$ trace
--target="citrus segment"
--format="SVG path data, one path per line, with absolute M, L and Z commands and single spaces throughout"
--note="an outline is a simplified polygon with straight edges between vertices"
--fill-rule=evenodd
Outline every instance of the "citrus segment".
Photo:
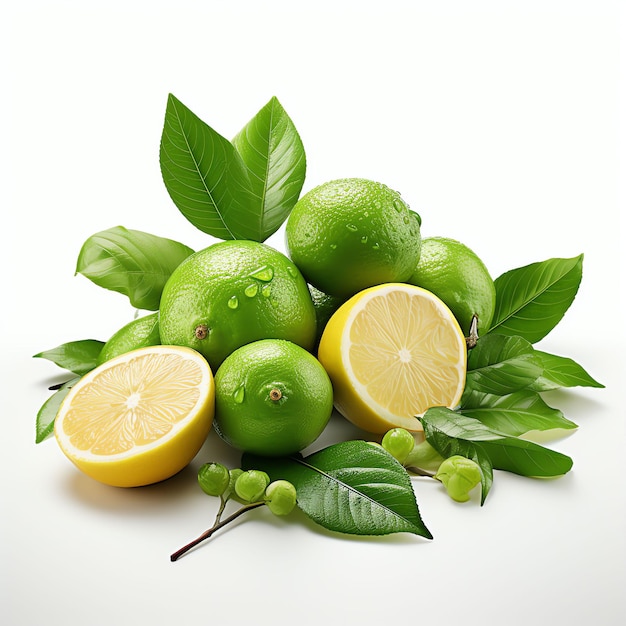
M 154 346 L 135 350 L 109 360 L 87 374 L 70 390 L 55 419 L 55 435 L 63 452 L 82 471 L 103 483 L 126 487 L 143 485 L 161 481 L 175 474 L 189 463 L 201 447 L 211 427 L 214 411 L 214 383 L 212 373 L 205 359 L 198 353 L 188 348 L 169 346 Z
M 464 388 L 466 364 L 466 345 L 462 331 L 448 307 L 432 293 L 411 285 L 390 283 L 367 289 L 354 296 L 339 308 L 329 321 L 321 339 L 318 356 L 331 378 L 335 396 L 335 407 L 350 421 L 367 431 L 381 434 L 394 427 L 403 427 L 413 431 L 422 430 L 418 418 L 431 406 L 455 407 L 459 402 Z

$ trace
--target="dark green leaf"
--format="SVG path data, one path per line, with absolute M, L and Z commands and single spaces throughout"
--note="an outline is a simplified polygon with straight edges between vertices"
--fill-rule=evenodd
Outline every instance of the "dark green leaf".
M 52 395 L 44 403 L 37 414 L 36 423 L 36 444 L 40 443 L 49 437 L 53 432 L 55 419 L 61 404 L 73 385 L 81 378 L 77 377 L 65 383 Z
M 261 469 L 267 472 L 273 480 L 286 479 L 293 483 L 297 490 L 297 505 L 317 523 L 328 529 L 339 532 L 360 535 L 381 535 L 400 532 L 408 532 L 428 538 L 433 537 L 421 520 L 410 477 L 404 468 L 382 448 L 363 441 L 349 441 L 333 445 L 305 458 L 297 457 L 274 459 L 245 454 L 242 461 L 243 468 Z
M 556 477 L 567 473 L 572 467 L 572 458 L 529 441 L 506 435 L 488 427 L 478 420 L 441 407 L 437 407 L 428 410 L 421 420 L 427 441 L 438 450 L 443 449 L 446 439 L 458 440 L 456 445 L 464 443 L 479 444 L 491 461 L 493 468 L 531 477 Z
M 509 336 L 494 334 L 487 334 L 478 341 L 476 347 L 469 351 L 467 364 L 466 389 L 498 395 L 505 395 L 526 387 L 537 379 L 543 370 L 540 359 L 536 354 L 530 342 L 518 336 Z
M 540 357 L 543 368 L 542 375 L 530 387 L 538 391 L 545 391 L 563 387 L 585 386 L 589 387 L 604 388 L 604 385 L 592 378 L 583 367 L 570 358 L 555 355 L 539 351 L 535 353 Z
M 488 427 L 511 436 L 518 436 L 531 431 L 547 431 L 557 429 L 573 429 L 577 428 L 576 424 L 565 418 L 560 410 L 549 407 L 537 392 L 527 389 L 522 389 L 511 394 L 499 396 L 473 391 L 466 391 L 463 395 L 461 402 L 460 413 L 478 420 Z
M 262 241 L 261 208 L 254 195 L 246 166 L 231 142 L 212 129 L 170 93 L 168 99 L 160 148 L 160 163 L 163 180 L 173 202 L 187 219 L 200 230 L 220 239 L 249 239 Z
M 254 195 L 259 206 L 262 218 L 260 240 L 264 241 L 280 227 L 297 201 L 305 180 L 306 162 L 303 144 L 293 123 L 277 99 L 273 97 L 241 131 L 232 141 L 247 167 Z
M 104 342 L 97 340 L 90 339 L 70 342 L 61 345 L 55 348 L 41 352 L 35 355 L 34 358 L 43 358 L 51 361 L 60 367 L 79 375 L 83 375 L 96 367 L 99 354 L 104 346 Z
M 146 233 L 118 226 L 97 233 L 88 238 L 83 245 L 78 258 L 76 272 L 82 274 L 99 286 L 128 296 L 132 305 L 137 308 L 156 311 L 159 307 L 161 294 L 165 283 L 175 268 L 195 251 L 185 245 L 175 241 Z
M 569 259 L 555 258 L 532 264 L 506 272 L 494 281 L 496 289 L 496 305 L 490 331 L 505 335 L 519 335 L 534 344 L 548 334 L 562 318 L 574 299 L 580 284 L 582 273 L 583 255 Z

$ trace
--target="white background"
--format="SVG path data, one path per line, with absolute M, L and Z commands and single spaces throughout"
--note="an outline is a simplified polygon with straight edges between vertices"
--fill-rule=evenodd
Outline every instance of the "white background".
M 1 387 L 0 604 L 3 624 L 326 624 L 624 624 L 625 534 L 624 295 L 625 45 L 623 4 L 600 0 L 524 2 L 313 2 L 307 10 L 295 2 L 24 2 L 0 13 L 2 55 L 1 152 Z M 481 256 L 493 275 L 535 261 L 586 253 L 581 291 L 560 325 L 539 347 L 577 360 L 607 388 L 552 392 L 547 400 L 580 425 L 576 433 L 548 445 L 574 457 L 574 471 L 558 481 L 537 481 L 498 472 L 486 505 L 453 503 L 433 480 L 414 480 L 422 517 L 436 538 L 431 542 L 408 535 L 362 540 L 326 533 L 299 514 L 280 521 L 261 509 L 173 565 L 168 554 L 212 524 L 216 503 L 202 494 L 194 481 L 197 465 L 214 457 L 236 464 L 239 459 L 212 436 L 192 467 L 166 483 L 133 491 L 104 487 L 77 473 L 52 440 L 34 445 L 34 422 L 48 385 L 64 379 L 60 369 L 31 355 L 73 339 L 106 339 L 135 314 L 125 298 L 73 274 L 79 248 L 90 234 L 119 224 L 181 241 L 199 250 L 211 241 L 187 223 L 171 202 L 160 177 L 158 150 L 167 96 L 170 91 L 224 136 L 231 137 L 275 94 L 300 131 L 309 158 L 305 190 L 334 177 L 363 176 L 389 184 L 423 217 L 423 236 L 444 235 L 462 240 Z M 358 434 L 337 418 L 318 445 Z M 280 233 L 269 242 L 282 248 Z

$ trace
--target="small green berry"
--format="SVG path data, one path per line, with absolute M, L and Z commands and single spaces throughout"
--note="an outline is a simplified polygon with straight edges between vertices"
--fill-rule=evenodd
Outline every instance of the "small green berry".
M 229 471 L 224 465 L 217 463 L 206 463 L 198 470 L 198 481 L 200 486 L 205 493 L 212 496 L 220 496 L 225 492 L 229 485 L 230 477 Z
M 412 434 L 404 428 L 393 428 L 386 433 L 382 440 L 382 447 L 402 464 L 403 464 L 415 445 L 415 440 Z
M 278 480 L 270 483 L 266 489 L 264 498 L 267 506 L 275 515 L 287 515 L 293 510 L 296 505 L 296 489 L 293 484 L 285 480 Z
M 465 457 L 459 455 L 455 455 L 443 460 L 435 477 L 443 483 L 452 499 L 459 502 L 464 502 L 469 500 L 469 492 L 477 485 L 481 482 L 481 470 L 477 463 Z
M 270 482 L 268 474 L 259 470 L 249 470 L 241 473 L 235 480 L 235 492 L 239 498 L 246 502 L 256 502 L 262 500 L 266 489 Z

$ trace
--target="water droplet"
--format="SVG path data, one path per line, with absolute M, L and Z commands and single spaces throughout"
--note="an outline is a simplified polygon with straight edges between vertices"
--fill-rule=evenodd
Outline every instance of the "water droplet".
M 363 235 L 360 240 L 362 244 L 366 244 L 368 240 L 368 236 L 367 235 Z
M 234 401 L 239 404 L 243 403 L 245 395 L 245 388 L 244 384 L 242 384 L 234 391 L 233 396 Z
M 369 217 L 369 212 L 367 211 L 366 210 L 363 214 L 364 217 Z
M 263 286 L 261 292 L 264 297 L 269 298 L 269 297 L 271 294 L 271 286 L 266 284 L 266 285 Z
M 403 219 L 403 221 L 405 224 L 409 224 L 410 219 L 408 215 L 405 215 Z
M 337 248 L 337 244 L 331 243 L 330 246 L 331 249 L 335 250 Z
M 251 298 L 255 296 L 258 292 L 258 286 L 256 283 L 252 283 L 254 284 L 251 284 L 245 288 L 244 293 L 246 296 Z
M 349 231 L 356 232 L 358 229 L 356 225 L 349 223 L 351 224 L 347 224 L 346 227 Z
M 405 208 L 406 205 L 402 202 L 398 200 L 394 200 L 393 203 L 393 205 L 397 212 L 401 212 L 406 209 Z
M 274 273 L 274 269 L 270 266 L 263 266 L 252 272 L 251 272 L 249 276 L 255 278 L 264 282 L 268 282 L 272 280 Z
M 298 276 L 298 271 L 296 267 L 291 265 L 288 265 L 287 268 L 288 273 L 294 278 Z
M 237 308 L 239 303 L 238 300 L 237 296 L 233 295 L 228 301 L 228 307 L 232 309 L 236 309 Z
M 377 250 L 381 249 L 380 248 L 380 246 L 378 242 L 376 242 L 372 245 L 372 249 Z

